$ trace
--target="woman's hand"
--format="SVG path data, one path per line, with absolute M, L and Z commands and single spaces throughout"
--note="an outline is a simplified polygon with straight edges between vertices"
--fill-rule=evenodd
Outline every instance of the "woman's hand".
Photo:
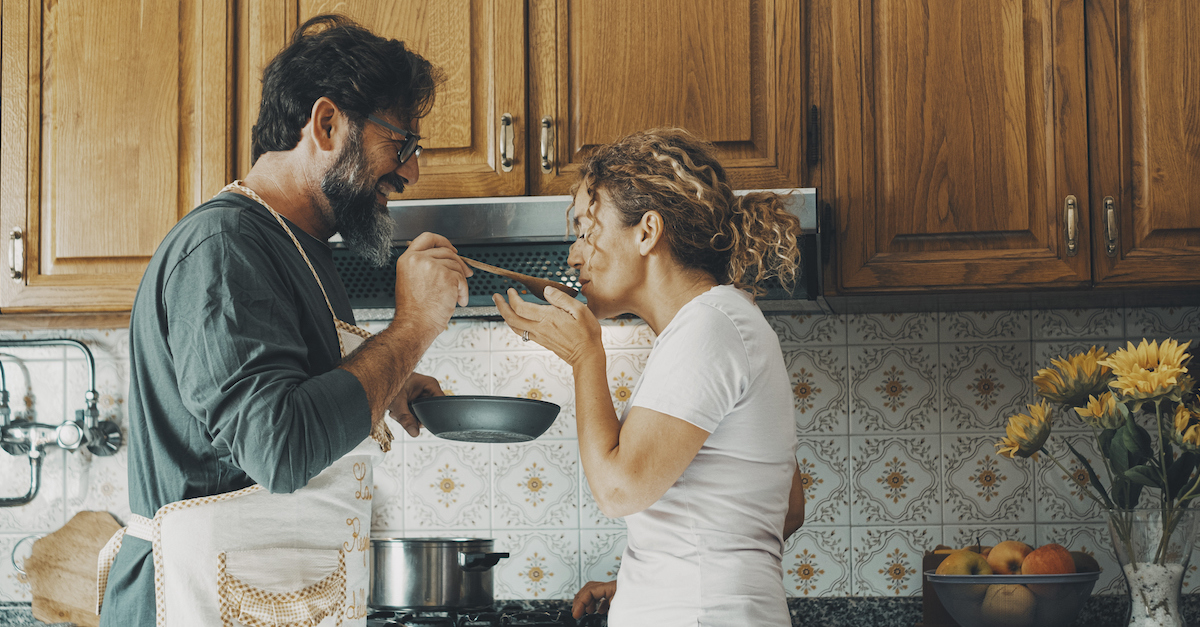
M 400 392 L 389 405 L 388 409 L 393 419 L 401 425 L 408 435 L 416 437 L 420 434 L 421 422 L 412 414 L 409 404 L 412 400 L 430 396 L 445 396 L 436 378 L 413 372 L 405 382 Z
M 516 334 L 524 336 L 527 331 L 529 339 L 552 351 L 569 365 L 575 367 L 585 357 L 603 351 L 600 324 L 585 304 L 552 287 L 546 287 L 544 297 L 550 305 L 539 305 L 522 300 L 514 289 L 508 289 L 507 299 L 495 293 L 492 297 L 500 314 Z
M 575 595 L 572 607 L 572 616 L 578 620 L 585 614 L 607 614 L 611 601 L 616 593 L 617 583 L 616 580 L 603 582 L 591 581 L 584 585 Z

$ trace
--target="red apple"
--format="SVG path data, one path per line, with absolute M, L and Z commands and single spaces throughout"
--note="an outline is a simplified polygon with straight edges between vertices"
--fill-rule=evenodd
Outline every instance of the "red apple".
M 1022 563 L 1034 549 L 1024 542 L 1010 540 L 1001 542 L 993 547 L 987 558 L 988 563 L 995 574 L 1016 574 L 1021 572 Z
M 1026 575 L 1039 575 L 1070 574 L 1076 572 L 1074 560 L 1069 551 L 1064 547 L 1058 544 L 1048 544 L 1040 547 L 1029 554 L 1022 563 L 1021 574 Z M 1051 584 L 1027 584 L 1031 592 L 1041 597 L 1055 598 L 1066 590 L 1062 584 L 1049 583 Z

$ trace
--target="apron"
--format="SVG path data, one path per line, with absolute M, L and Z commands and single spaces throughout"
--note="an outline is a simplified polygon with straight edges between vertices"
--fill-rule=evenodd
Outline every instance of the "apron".
M 117 531 L 101 552 L 98 565 L 97 614 L 103 601 L 109 570 L 126 533 L 153 543 L 157 626 L 162 627 L 214 626 L 235 627 L 331 627 L 339 625 L 365 626 L 370 573 L 369 558 L 373 470 L 390 447 L 392 433 L 381 420 L 367 439 L 291 494 L 273 494 L 258 485 L 223 494 L 188 499 L 163 505 L 151 520 L 133 513 L 127 527 Z M 343 358 L 370 336 L 369 332 L 337 319 L 326 294 L 325 298 L 335 325 Z M 325 290 L 303 249 L 280 215 L 236 180 L 221 191 L 236 189 L 268 208 L 293 241 L 325 294 Z

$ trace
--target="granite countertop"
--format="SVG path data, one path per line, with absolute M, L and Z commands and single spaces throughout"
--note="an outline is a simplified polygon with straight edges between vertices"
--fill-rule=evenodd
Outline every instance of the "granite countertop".
M 820 625 L 827 627 L 913 627 L 922 621 L 921 599 L 917 597 L 890 598 L 884 597 L 818 597 L 814 598 L 790 598 L 789 603 L 793 626 Z M 1127 604 L 1123 596 L 1098 595 L 1090 598 L 1072 627 L 1124 627 Z M 42 627 L 46 624 L 33 619 L 29 604 L 0 604 L 0 627 Z M 568 609 L 571 602 L 563 600 L 547 601 L 496 601 L 497 607 L 508 605 L 519 605 L 528 609 Z M 1189 624 L 1200 624 L 1200 593 L 1183 596 L 1183 616 Z M 70 627 L 65 623 L 59 623 L 63 627 Z

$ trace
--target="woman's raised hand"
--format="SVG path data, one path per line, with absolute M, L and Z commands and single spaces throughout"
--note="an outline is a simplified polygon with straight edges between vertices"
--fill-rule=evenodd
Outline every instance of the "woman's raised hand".
M 539 305 L 522 300 L 515 289 L 509 288 L 506 299 L 497 293 L 492 296 L 501 316 L 514 332 L 552 351 L 573 368 L 588 355 L 603 354 L 600 324 L 585 304 L 553 288 L 547 287 L 544 296 L 549 305 Z

